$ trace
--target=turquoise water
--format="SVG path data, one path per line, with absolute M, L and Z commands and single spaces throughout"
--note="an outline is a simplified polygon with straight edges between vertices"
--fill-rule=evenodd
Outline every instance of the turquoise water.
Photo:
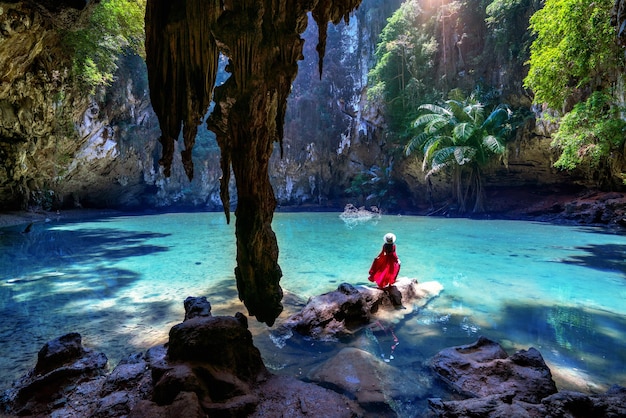
M 372 260 L 379 253 L 384 233 L 391 231 L 397 235 L 397 252 L 403 263 L 400 275 L 443 284 L 443 293 L 423 309 L 391 325 L 401 343 L 395 348 L 393 364 L 423 376 L 430 357 L 444 347 L 474 342 L 480 334 L 498 341 L 510 352 L 535 346 L 549 363 L 559 387 L 602 392 L 612 383 L 626 385 L 626 267 L 626 237 L 605 229 L 515 221 L 448 219 L 389 215 L 356 225 L 346 225 L 336 213 L 277 213 L 272 225 L 278 237 L 286 308 L 277 324 L 309 297 L 335 289 L 342 282 L 367 286 L 367 273 Z M 235 255 L 234 226 L 226 224 L 222 213 L 174 213 L 120 216 L 65 223 L 56 220 L 35 224 L 31 233 L 21 234 L 23 226 L 0 229 L 0 387 L 4 388 L 35 364 L 37 352 L 46 341 L 71 331 L 81 332 L 85 345 L 107 353 L 112 367 L 124 356 L 166 341 L 169 328 L 184 319 L 183 300 L 188 296 L 208 296 L 215 316 L 247 311 L 237 299 L 234 278 Z M 249 320 L 256 343 L 272 371 L 300 376 L 350 342 L 317 343 L 293 337 L 283 349 L 276 346 L 265 325 Z M 388 333 L 380 331 L 365 335 L 384 356 L 394 342 Z M 435 383 L 428 396 L 439 393 Z

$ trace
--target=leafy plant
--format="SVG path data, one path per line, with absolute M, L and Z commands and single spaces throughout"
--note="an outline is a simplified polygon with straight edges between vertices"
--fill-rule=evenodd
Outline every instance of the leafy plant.
M 392 191 L 395 182 L 391 175 L 393 165 L 391 163 L 388 167 L 384 168 L 375 165 L 368 169 L 361 172 L 351 181 L 351 186 L 346 190 L 346 194 L 364 199 L 364 203 L 370 203 L 380 208 L 386 208 L 396 203 Z
M 615 42 L 615 29 L 611 23 L 611 12 L 614 2 L 610 0 L 546 0 L 544 7 L 533 15 L 530 20 L 530 30 L 537 36 L 531 46 L 530 65 L 528 74 L 524 81 L 525 87 L 534 91 L 536 103 L 545 103 L 552 109 L 559 110 L 563 108 L 566 101 L 576 90 L 585 89 L 592 92 L 596 87 L 607 83 L 624 64 L 623 53 Z
M 409 120 L 413 119 L 417 113 L 417 104 L 434 99 L 435 74 L 434 67 L 434 61 L 438 46 L 434 38 L 429 34 L 424 25 L 428 18 L 424 13 L 419 0 L 408 0 L 390 17 L 380 36 L 380 41 L 377 46 L 376 53 L 377 62 L 374 68 L 369 73 L 370 86 L 368 92 L 369 100 L 381 106 L 385 112 L 387 122 L 391 129 L 402 134 Z
M 422 169 L 426 172 L 425 177 L 428 178 L 445 170 L 451 170 L 453 175 L 453 194 L 458 204 L 460 213 L 465 213 L 467 201 L 473 197 L 474 201 L 473 212 L 484 212 L 484 196 L 481 173 L 481 169 L 496 155 L 503 155 L 506 149 L 505 143 L 513 129 L 510 123 L 511 112 L 506 105 L 497 106 L 485 119 L 483 105 L 472 97 L 461 100 L 454 98 L 446 101 L 442 106 L 434 104 L 426 104 L 419 106 L 422 113 L 414 122 L 414 126 L 420 133 L 409 141 L 405 148 L 406 156 L 410 155 L 416 150 L 421 150 L 423 157 Z
M 63 42 L 72 58 L 72 69 L 75 77 L 87 86 L 92 92 L 99 86 L 110 84 L 117 66 L 118 57 L 125 52 L 137 53 L 143 56 L 144 24 L 145 4 L 147 0 L 101 0 L 94 8 L 87 25 L 76 30 L 66 32 L 63 37 Z
M 552 145 L 561 149 L 562 153 L 554 165 L 558 168 L 572 170 L 585 161 L 593 167 L 597 168 L 601 160 L 612 152 L 622 148 L 624 144 L 624 134 L 626 130 L 626 122 L 620 116 L 620 109 L 612 103 L 611 96 L 604 92 L 594 92 L 586 101 L 576 104 L 573 109 L 562 118 L 558 131 L 554 134 Z

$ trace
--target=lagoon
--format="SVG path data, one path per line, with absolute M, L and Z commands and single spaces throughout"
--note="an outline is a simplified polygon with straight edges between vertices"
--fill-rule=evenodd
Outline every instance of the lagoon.
M 428 373 L 428 360 L 442 348 L 470 343 L 482 335 L 501 343 L 510 354 L 519 349 L 538 348 L 551 369 L 558 388 L 601 393 L 614 383 L 626 386 L 626 302 L 626 235 L 601 227 L 561 225 L 524 221 L 455 219 L 386 215 L 365 222 L 345 223 L 337 213 L 275 213 L 273 227 L 279 242 L 285 310 L 275 325 L 298 309 L 309 297 L 336 289 L 339 284 L 368 285 L 367 274 L 370 264 L 380 250 L 385 232 L 397 234 L 397 252 L 402 261 L 401 276 L 442 283 L 444 291 L 424 308 L 395 323 L 384 323 L 380 329 L 363 334 L 368 349 L 389 359 L 393 330 L 399 341 L 390 364 L 406 370 L 410 378 L 423 379 Z M 231 315 L 238 311 L 248 313 L 237 297 L 234 274 L 235 252 L 234 225 L 227 225 L 221 212 L 123 214 L 79 221 L 51 220 L 34 224 L 30 233 L 22 234 L 23 226 L 0 229 L 0 388 L 6 388 L 35 364 L 38 350 L 49 340 L 69 332 L 80 332 L 84 345 L 107 354 L 112 368 L 126 355 L 166 342 L 169 329 L 184 318 L 183 300 L 189 296 L 206 296 L 212 305 L 214 315 Z M 295 337 L 287 341 L 277 341 L 269 328 L 250 317 L 250 329 L 270 371 L 305 378 L 308 371 L 353 341 L 317 342 Z M 426 378 L 428 396 L 445 395 L 445 389 Z

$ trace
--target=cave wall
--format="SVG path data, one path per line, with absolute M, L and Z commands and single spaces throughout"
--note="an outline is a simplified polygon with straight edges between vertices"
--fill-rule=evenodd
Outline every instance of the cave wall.
M 182 162 L 183 141 L 175 141 L 171 176 L 167 178 L 158 162 L 160 157 L 159 124 L 149 98 L 145 65 L 139 57 L 123 57 L 115 83 L 92 96 L 78 90 L 69 76 L 67 59 L 59 47 L 58 30 L 77 25 L 89 10 L 75 1 L 72 8 L 57 2 L 0 2 L 0 187 L 0 209 L 38 208 L 59 209 L 74 207 L 191 207 L 221 210 L 219 152 L 215 136 L 200 124 L 192 157 L 196 176 L 190 181 L 187 177 Z M 340 208 L 347 202 L 359 205 L 379 203 L 345 193 L 355 177 L 375 167 L 392 167 L 395 184 L 403 187 L 392 192 L 404 200 L 390 210 L 406 210 L 427 205 L 430 198 L 445 199 L 448 192 L 445 182 L 435 183 L 434 196 L 430 196 L 421 172 L 410 160 L 389 157 L 390 145 L 381 115 L 367 106 L 365 86 L 378 34 L 400 1 L 364 0 L 348 24 L 329 25 L 323 75 L 320 80 L 316 48 L 318 27 L 310 16 L 304 34 L 303 60 L 298 63 L 298 75 L 293 84 L 286 109 L 282 157 L 277 143 L 269 165 L 270 178 L 278 205 L 285 207 L 316 205 Z M 596 188 L 592 170 L 565 173 L 554 169 L 555 151 L 550 148 L 550 127 L 547 121 L 532 122 L 509 148 L 509 167 L 497 163 L 486 174 L 487 187 L 493 188 L 512 187 L 516 188 L 551 187 L 566 183 Z M 510 104 L 529 104 L 521 85 L 520 66 L 495 56 L 483 62 L 479 76 L 502 88 Z M 467 42 L 461 45 L 465 60 L 457 60 L 459 48 L 448 41 L 449 57 L 454 57 L 454 83 L 470 83 L 467 65 L 480 57 L 484 60 L 485 43 Z M 446 29 L 449 37 L 458 37 L 458 31 L 471 30 L 477 25 L 464 24 Z M 224 84 L 229 74 L 224 71 L 226 60 L 222 56 L 217 84 Z M 232 180 L 229 187 L 230 203 L 236 206 L 237 194 Z M 615 20 L 623 21 L 616 1 Z M 462 38 L 474 39 L 478 32 Z
M 120 57 L 119 68 L 111 85 L 89 94 L 70 75 L 70 62 L 60 43 L 61 31 L 75 27 L 88 17 L 90 8 L 79 1 L 64 2 L 0 2 L 0 210 L 36 209 L 53 210 L 78 207 L 105 207 L 128 208 L 176 206 L 221 208 L 219 193 L 219 153 L 215 138 L 205 127 L 199 131 L 196 153 L 198 175 L 193 181 L 189 181 L 181 164 L 175 164 L 170 177 L 165 177 L 160 166 L 159 123 L 150 103 L 146 66 L 140 57 L 133 55 Z M 175 156 L 180 163 L 180 153 Z

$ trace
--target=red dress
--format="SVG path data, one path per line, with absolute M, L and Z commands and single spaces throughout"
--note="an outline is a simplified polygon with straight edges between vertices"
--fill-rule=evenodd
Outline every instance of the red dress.
M 381 252 L 374 260 L 370 269 L 368 281 L 376 282 L 379 288 L 381 289 L 394 284 L 399 273 L 400 267 L 400 262 L 396 254 L 396 248 L 395 244 L 384 244 Z

